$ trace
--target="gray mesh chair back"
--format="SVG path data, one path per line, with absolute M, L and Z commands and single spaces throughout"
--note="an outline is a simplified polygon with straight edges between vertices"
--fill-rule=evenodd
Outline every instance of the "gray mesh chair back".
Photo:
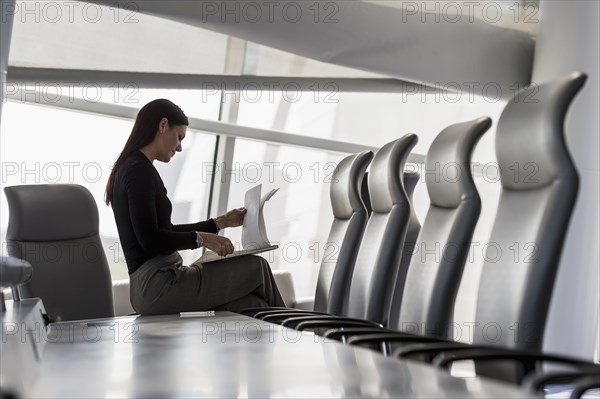
M 415 212 L 413 202 L 413 194 L 420 177 L 420 173 L 413 171 L 405 171 L 404 176 L 404 186 L 411 205 L 411 214 L 402 251 L 400 265 L 395 285 L 389 318 L 389 326 L 392 327 L 398 326 L 399 322 L 399 316 L 405 283 L 409 265 L 416 246 L 417 239 L 421 228 L 421 225 Z
M 7 187 L 4 189 L 9 208 L 9 221 L 7 231 L 7 251 L 10 255 L 26 260 L 33 266 L 34 272 L 31 280 L 21 288 L 21 296 L 26 297 L 37 297 L 41 298 L 51 320 L 61 321 L 108 317 L 114 317 L 111 278 L 107 260 L 99 236 L 99 215 L 94 199 L 88 190 L 78 185 L 62 184 L 53 185 L 27 185 Z
M 435 139 L 431 145 L 427 155 L 425 167 L 425 179 L 430 199 L 430 206 L 420 232 L 408 270 L 398 324 L 396 328 L 402 331 L 429 336 L 444 337 L 452 319 L 454 305 L 464 267 L 468 254 L 473 233 L 480 214 L 481 202 L 471 172 L 471 156 L 478 141 L 491 125 L 491 118 L 480 118 L 472 121 L 451 125 L 442 131 Z
M 362 199 L 361 194 L 365 172 L 374 155 L 372 151 L 363 151 L 363 152 L 346 157 L 339 162 L 333 174 L 330 189 L 330 197 L 333 210 L 334 218 L 325 247 L 318 278 L 315 297 L 314 310 L 339 315 L 343 314 L 344 307 L 347 302 L 349 291 L 350 281 L 358 251 L 368 218 L 368 212 Z
M 541 350 L 542 340 L 551 294 L 565 236 L 577 194 L 579 182 L 578 175 L 566 146 L 563 128 L 566 113 L 573 99 L 587 79 L 585 75 L 576 73 L 557 81 L 523 89 L 515 100 L 507 105 L 499 120 L 496 137 L 496 151 L 501 174 L 502 190 L 497 213 L 480 279 L 473 341 L 477 344 L 502 346 L 530 350 Z
M 416 135 L 409 134 L 382 147 L 377 153 L 370 167 L 368 182 L 370 200 L 372 209 L 358 254 L 350 287 L 350 294 L 347 312 L 347 316 L 370 320 L 387 325 L 396 280 L 401 258 L 402 248 L 411 213 L 410 201 L 404 187 L 404 165 L 411 150 L 418 140 Z

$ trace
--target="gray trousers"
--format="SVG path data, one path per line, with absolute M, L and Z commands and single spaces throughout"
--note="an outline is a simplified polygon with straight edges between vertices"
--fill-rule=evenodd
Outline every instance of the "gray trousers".
M 252 307 L 279 307 L 285 305 L 279 292 L 267 261 L 262 257 L 251 255 L 242 256 L 204 264 L 196 262 L 189 266 L 184 266 L 180 255 L 176 252 L 169 255 L 162 255 L 149 260 L 130 275 L 130 300 L 135 311 L 142 315 L 170 314 L 188 311 L 225 310 L 236 312 Z

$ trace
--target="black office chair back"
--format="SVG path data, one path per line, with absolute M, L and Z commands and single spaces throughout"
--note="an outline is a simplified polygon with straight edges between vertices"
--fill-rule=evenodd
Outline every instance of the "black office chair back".
M 339 315 L 343 314 L 344 307 L 348 300 L 350 281 L 360 244 L 368 218 L 368 212 L 362 198 L 361 193 L 365 172 L 374 155 L 372 151 L 363 151 L 346 157 L 339 162 L 333 174 L 330 189 L 330 196 L 334 217 L 327 241 L 324 246 L 324 252 L 319 272 L 315 297 L 314 310 Z
M 502 190 L 497 213 L 480 279 L 473 343 L 540 351 L 551 295 L 565 236 L 578 191 L 579 177 L 566 146 L 563 128 L 567 109 L 587 78 L 584 74 L 576 73 L 557 81 L 523 89 L 514 100 L 507 105 L 500 118 L 496 136 L 496 151 L 501 174 Z
M 369 193 L 372 210 L 360 247 L 351 281 L 347 315 L 373 321 L 387 325 L 397 275 L 401 259 L 402 249 L 411 213 L 411 205 L 404 186 L 404 165 L 411 150 L 417 142 L 417 135 L 409 134 L 385 145 L 378 151 L 370 167 L 368 182 Z
M 26 297 L 37 297 L 41 298 L 51 320 L 63 321 L 107 317 L 114 317 L 111 277 L 106 257 L 99 236 L 99 217 L 96 204 L 90 192 L 82 186 L 69 184 L 55 184 L 51 185 L 27 185 L 7 187 L 4 189 L 9 208 L 9 219 L 7 231 L 7 252 L 11 255 L 28 261 L 33 267 L 34 272 L 31 280 L 21 288 L 21 296 Z
M 471 172 L 471 156 L 478 141 L 491 125 L 491 119 L 485 117 L 471 121 L 452 125 L 443 130 L 435 139 L 431 145 L 427 155 L 425 167 L 425 179 L 430 199 L 430 207 L 425 218 L 408 271 L 398 325 L 394 326 L 402 331 L 424 335 L 440 337 L 446 337 L 452 320 L 453 310 L 465 263 L 468 255 L 473 232 L 480 214 L 481 202 Z

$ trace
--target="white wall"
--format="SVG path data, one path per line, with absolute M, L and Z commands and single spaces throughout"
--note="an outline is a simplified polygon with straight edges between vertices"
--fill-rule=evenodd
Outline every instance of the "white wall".
M 600 297 L 599 277 L 600 251 L 599 247 L 600 235 L 599 231 L 600 175 L 598 152 L 600 145 L 599 137 L 600 127 L 598 110 L 600 106 L 599 73 L 600 30 L 598 20 L 600 13 L 600 2 L 581 0 L 572 1 L 554 0 L 540 1 L 540 28 L 534 63 L 533 81 L 539 83 L 561 77 L 575 71 L 585 72 L 588 76 L 588 81 L 574 102 L 566 122 L 566 133 L 568 145 L 581 177 L 579 195 L 564 247 L 547 325 L 544 349 L 548 352 L 561 353 L 591 359 L 597 350 L 598 320 Z

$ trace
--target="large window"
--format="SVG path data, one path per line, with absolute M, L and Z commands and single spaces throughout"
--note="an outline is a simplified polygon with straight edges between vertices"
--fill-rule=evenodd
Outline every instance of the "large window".
M 415 133 L 420 137 L 414 151 L 419 154 L 425 154 L 433 140 L 442 129 L 452 124 L 486 116 L 492 117 L 496 122 L 506 104 L 490 92 L 489 97 L 476 97 L 465 92 L 461 93 L 446 91 L 431 93 L 432 89 L 417 89 L 410 93 L 362 93 L 338 92 L 336 84 L 332 83 L 320 83 L 312 89 L 301 91 L 294 85 L 289 85 L 288 90 L 264 90 L 260 92 L 244 89 L 238 96 L 240 103 L 238 125 L 277 130 L 314 137 L 327 138 L 375 147 L 379 147 L 408 133 Z M 482 139 L 473 158 L 481 162 L 488 162 L 494 159 L 494 143 L 495 125 Z
M 271 242 L 279 244 L 279 249 L 265 255 L 274 269 L 289 270 L 294 278 L 296 294 L 302 296 L 313 295 L 322 254 L 326 246 L 327 238 L 333 217 L 330 203 L 329 190 L 332 174 L 335 166 L 343 156 L 322 151 L 237 139 L 231 172 L 231 183 L 228 209 L 243 206 L 245 191 L 261 183 L 263 194 L 274 188 L 280 189 L 265 206 L 265 220 L 268 236 Z M 238 248 L 241 247 L 241 229 L 231 229 L 226 234 Z
M 91 192 L 97 203 L 100 219 L 100 234 L 110 267 L 113 279 L 127 278 L 127 269 L 120 245 L 112 211 L 103 201 L 106 182 L 111 169 L 131 130 L 134 121 L 118 119 L 20 103 L 6 103 L 3 110 L 0 159 L 2 168 L 1 187 L 25 184 L 42 184 L 65 183 L 80 184 Z M 168 165 L 154 162 L 164 181 L 173 205 L 173 223 L 195 222 L 206 219 L 210 192 L 210 180 L 202 179 L 202 162 L 213 160 L 216 140 L 216 136 L 189 131 L 183 143 L 184 151 L 179 153 Z M 139 91 L 138 96 L 140 106 L 149 100 L 158 97 L 171 98 L 182 106 L 189 114 L 214 119 L 218 117 L 219 104 L 194 102 L 194 97 L 200 94 L 179 92 Z M 8 208 L 4 197 L 2 197 L 0 239 L 3 244 L 2 253 L 6 252 L 6 228 L 8 221 Z M 199 255 L 198 251 L 181 251 L 185 261 L 189 262 Z
M 224 71 L 227 36 L 165 19 L 148 15 L 114 6 L 110 7 L 80 1 L 50 2 L 17 1 L 12 38 L 9 65 L 33 67 L 120 71 L 202 74 L 220 74 Z

